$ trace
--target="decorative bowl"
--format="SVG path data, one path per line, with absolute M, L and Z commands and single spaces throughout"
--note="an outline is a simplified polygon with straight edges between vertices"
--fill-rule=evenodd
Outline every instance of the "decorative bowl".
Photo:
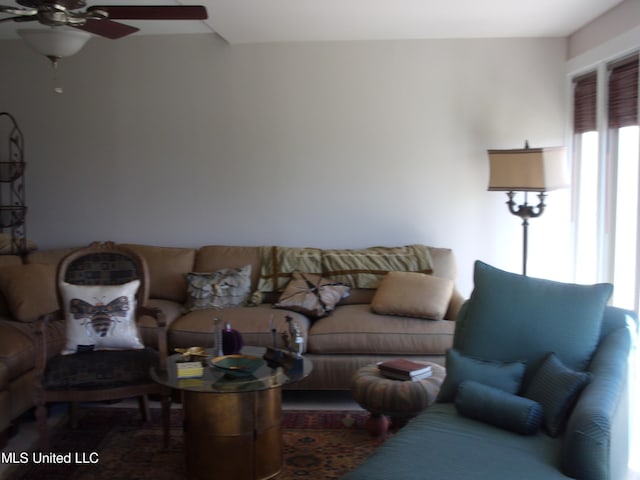
M 239 354 L 231 354 L 233 355 L 228 355 L 216 357 L 210 360 L 212 366 L 221 370 L 226 374 L 231 376 L 240 377 L 250 376 L 261 366 L 265 363 L 263 359 L 255 356 Z

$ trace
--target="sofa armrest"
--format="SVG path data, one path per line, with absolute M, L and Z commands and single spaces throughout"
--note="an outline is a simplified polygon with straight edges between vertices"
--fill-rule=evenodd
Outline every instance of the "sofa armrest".
M 589 369 L 593 375 L 593 380 L 585 389 L 578 400 L 568 423 L 563 444 L 562 461 L 562 471 L 567 475 L 585 480 L 603 480 L 625 478 L 628 461 L 628 394 L 629 372 L 628 364 L 631 346 L 631 333 L 629 328 L 618 328 L 605 337 L 601 342 L 593 357 Z

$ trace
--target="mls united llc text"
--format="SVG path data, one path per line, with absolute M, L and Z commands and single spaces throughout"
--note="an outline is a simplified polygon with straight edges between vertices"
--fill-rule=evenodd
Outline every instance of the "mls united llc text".
M 95 464 L 99 463 L 99 456 L 98 452 L 78 452 L 56 453 L 30 452 L 0 452 L 0 459 L 2 464 L 25 464 L 29 463 L 40 464 Z

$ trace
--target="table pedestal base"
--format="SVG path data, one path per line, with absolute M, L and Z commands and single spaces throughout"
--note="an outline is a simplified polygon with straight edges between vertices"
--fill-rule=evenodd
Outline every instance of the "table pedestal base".
M 251 480 L 259 480 L 271 478 L 279 473 L 282 463 L 281 400 L 281 388 L 271 388 L 264 390 L 247 392 L 222 394 L 190 391 L 183 391 L 185 453 L 188 477 L 192 480 L 216 479 Z

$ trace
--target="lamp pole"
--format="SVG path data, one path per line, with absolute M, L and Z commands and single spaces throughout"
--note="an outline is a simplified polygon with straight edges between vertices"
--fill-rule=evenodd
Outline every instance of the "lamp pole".
M 546 206 L 544 202 L 546 195 L 543 191 L 538 194 L 539 201 L 538 205 L 534 206 L 529 205 L 527 201 L 527 193 L 525 190 L 525 199 L 524 204 L 518 206 L 514 200 L 515 192 L 510 190 L 507 194 L 509 200 L 506 203 L 511 213 L 521 218 L 522 219 L 523 233 L 523 276 L 527 275 L 528 236 L 529 218 L 537 218 L 543 213 Z

